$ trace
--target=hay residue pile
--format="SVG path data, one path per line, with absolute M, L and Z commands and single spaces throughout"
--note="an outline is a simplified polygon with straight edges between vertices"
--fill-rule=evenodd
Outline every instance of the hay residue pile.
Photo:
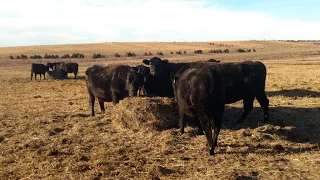
M 177 128 L 179 123 L 179 118 L 177 106 L 173 99 L 156 97 L 152 98 L 146 98 L 137 97 L 133 98 L 126 98 L 113 107 L 111 114 L 111 118 L 115 123 L 119 123 L 123 127 L 135 130 L 139 129 L 140 130 L 145 130 L 150 131 L 155 130 L 159 131 L 173 128 Z

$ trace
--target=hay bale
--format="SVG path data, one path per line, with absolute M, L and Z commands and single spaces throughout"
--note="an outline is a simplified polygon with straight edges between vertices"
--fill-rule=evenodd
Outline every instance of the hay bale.
M 150 131 L 154 130 L 159 131 L 174 128 L 178 128 L 179 122 L 179 118 L 177 106 L 173 99 L 156 97 L 151 98 L 143 97 L 145 98 L 138 97 L 133 98 L 126 98 L 113 107 L 111 114 L 112 120 L 124 127 L 136 130 L 137 129 Z
M 49 76 L 54 79 L 66 79 L 68 78 L 67 74 L 68 73 L 64 71 L 57 68 L 57 69 L 52 70 L 54 71 L 48 71 Z

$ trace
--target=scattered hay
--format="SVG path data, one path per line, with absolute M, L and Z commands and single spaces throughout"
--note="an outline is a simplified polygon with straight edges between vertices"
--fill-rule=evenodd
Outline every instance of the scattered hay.
M 142 129 L 150 131 L 151 130 L 155 130 L 159 131 L 178 127 L 178 123 L 179 119 L 177 107 L 173 99 L 156 97 L 154 98 L 144 98 L 138 97 L 140 98 L 127 98 L 119 102 L 120 103 L 113 107 L 111 114 L 111 118 L 116 122 L 122 125 L 123 127 L 133 129 L 133 130 L 138 129 Z

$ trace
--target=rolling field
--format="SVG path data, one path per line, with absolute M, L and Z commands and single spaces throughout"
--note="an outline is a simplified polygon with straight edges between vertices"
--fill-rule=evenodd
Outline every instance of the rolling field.
M 216 42 L 214 46 L 208 42 L 144 43 L 106 43 L 96 44 L 14 47 L 0 48 L 0 179 L 267 179 L 320 179 L 320 46 L 309 42 L 249 41 L 228 41 L 230 42 Z M 224 116 L 215 156 L 210 157 L 206 145 L 205 135 L 197 136 L 193 128 L 188 127 L 182 136 L 176 128 L 170 129 L 160 123 L 160 128 L 156 128 L 155 121 L 178 121 L 175 103 L 167 98 L 148 98 L 142 97 L 126 98 L 114 107 L 111 103 L 105 103 L 106 113 L 101 115 L 97 101 L 95 105 L 96 117 L 90 117 L 89 100 L 85 84 L 84 73 L 87 68 L 95 64 L 122 64 L 135 65 L 142 64 L 142 59 L 154 57 L 142 56 L 145 51 L 155 53 L 162 50 L 165 58 L 173 62 L 186 62 L 204 60 L 212 58 L 226 62 L 250 60 L 259 60 L 266 64 L 267 70 L 266 92 L 270 102 L 270 124 L 264 124 L 262 110 L 256 100 L 253 109 L 243 124 L 234 124 L 242 111 L 242 101 L 227 106 Z M 73 74 L 69 74 L 69 80 L 30 80 L 31 62 L 45 63 L 53 60 L 9 60 L 8 55 L 56 54 L 61 55 L 74 52 L 83 53 L 87 58 L 65 60 L 79 63 L 79 79 L 73 79 Z M 208 54 L 209 49 L 230 49 L 230 54 Z M 236 48 L 255 48 L 258 52 L 236 53 Z M 91 59 L 93 52 L 108 55 L 103 59 Z M 168 54 L 179 50 L 188 51 L 186 55 Z M 137 57 L 122 57 L 128 51 L 136 53 Z M 204 54 L 196 55 L 191 52 L 198 49 L 204 50 Z M 112 56 L 116 53 L 120 53 L 120 59 Z M 219 46 L 220 43 L 229 46 Z

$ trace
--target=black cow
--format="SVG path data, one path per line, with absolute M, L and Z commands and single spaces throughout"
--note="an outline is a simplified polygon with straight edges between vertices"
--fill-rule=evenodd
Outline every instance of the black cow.
M 157 82 L 156 79 L 150 72 L 150 68 L 142 65 L 137 65 L 139 66 L 136 66 L 138 73 L 142 74 L 145 78 L 145 81 L 142 87 L 139 89 L 138 94 L 140 96 L 142 91 L 146 96 L 154 96 L 158 95 L 156 93 Z
M 48 62 L 46 65 L 47 67 L 53 69 L 51 70 L 55 70 L 61 63 L 57 62 Z
M 74 73 L 75 79 L 77 78 L 78 68 L 78 63 L 60 63 L 59 66 L 60 70 L 64 71 L 68 73 Z
M 41 77 L 42 73 L 44 75 L 44 79 L 46 79 L 45 76 L 45 74 L 49 69 L 46 65 L 42 64 L 37 64 L 33 63 L 32 65 L 31 72 L 31 81 L 33 77 L 33 72 L 35 75 L 35 81 L 38 73 L 39 75 L 40 73 L 40 79 L 41 81 Z
M 210 155 L 214 155 L 214 150 L 217 144 L 217 141 L 221 126 L 221 119 L 224 111 L 225 105 L 225 94 L 223 78 L 221 71 L 216 68 L 216 66 L 207 64 L 206 66 L 202 66 L 189 68 L 181 73 L 177 73 L 174 77 L 172 85 L 174 89 L 175 97 L 177 103 L 179 108 L 180 120 L 180 132 L 184 134 L 184 127 L 186 123 L 186 116 L 194 116 L 198 118 L 200 122 L 202 129 L 204 129 L 209 147 Z M 214 136 L 212 140 L 212 124 L 214 127 Z
M 130 96 L 136 96 L 138 89 L 144 84 L 144 79 L 143 75 L 137 72 L 137 68 L 124 65 L 110 66 L 103 66 L 95 65 L 88 68 L 85 73 L 86 75 L 86 84 L 90 99 L 91 109 L 91 115 L 93 116 L 95 115 L 94 110 L 94 105 L 95 97 L 98 99 L 101 110 L 103 113 L 105 111 L 104 106 L 104 102 L 113 102 L 114 105 L 124 98 Z
M 262 108 L 264 112 L 264 122 L 269 122 L 269 101 L 266 95 L 265 90 L 266 72 L 266 68 L 264 64 L 258 61 L 252 62 L 254 61 L 243 61 L 245 62 L 233 63 L 222 63 L 217 64 L 221 69 L 225 80 L 226 100 L 226 104 L 234 103 L 240 100 L 243 100 L 244 109 L 241 116 L 237 122 L 240 123 L 244 121 L 244 120 L 253 108 L 253 102 L 255 98 L 257 99 Z
M 269 101 L 265 93 L 266 68 L 264 64 L 260 62 L 245 61 L 240 63 L 220 63 L 212 62 L 221 68 L 225 80 L 226 100 L 226 105 L 243 99 L 244 109 L 241 116 L 237 121 L 238 123 L 243 122 L 249 113 L 253 108 L 253 102 L 256 97 L 261 106 L 264 112 L 264 122 L 269 122 Z M 168 60 L 162 60 L 156 57 L 149 60 L 143 60 L 144 63 L 150 65 L 150 70 L 151 74 L 155 76 L 158 85 L 157 90 L 162 90 L 161 95 L 171 97 L 173 90 L 167 87 L 168 82 L 170 82 L 170 73 L 173 74 L 177 73 L 180 68 L 185 70 L 193 66 L 198 64 L 196 63 L 169 63 Z M 200 62 L 203 63 L 213 63 L 211 62 Z M 159 95 L 159 92 L 156 93 Z
M 154 81 L 156 81 L 155 86 L 156 92 L 154 93 L 158 96 L 163 97 L 174 97 L 174 94 L 170 78 L 170 74 L 172 73 L 176 73 L 182 67 L 191 63 L 169 63 L 169 61 L 165 59 L 164 61 L 157 57 L 154 57 L 149 60 L 145 59 L 144 58 L 143 63 L 150 66 L 150 72 L 154 77 Z M 145 83 L 149 83 L 148 81 Z
M 47 62 L 47 66 L 53 70 L 63 71 L 67 73 L 74 73 L 75 77 L 75 80 L 78 72 L 78 63 L 73 63 L 57 62 L 52 62 L 54 63 L 49 62 L 48 64 Z

